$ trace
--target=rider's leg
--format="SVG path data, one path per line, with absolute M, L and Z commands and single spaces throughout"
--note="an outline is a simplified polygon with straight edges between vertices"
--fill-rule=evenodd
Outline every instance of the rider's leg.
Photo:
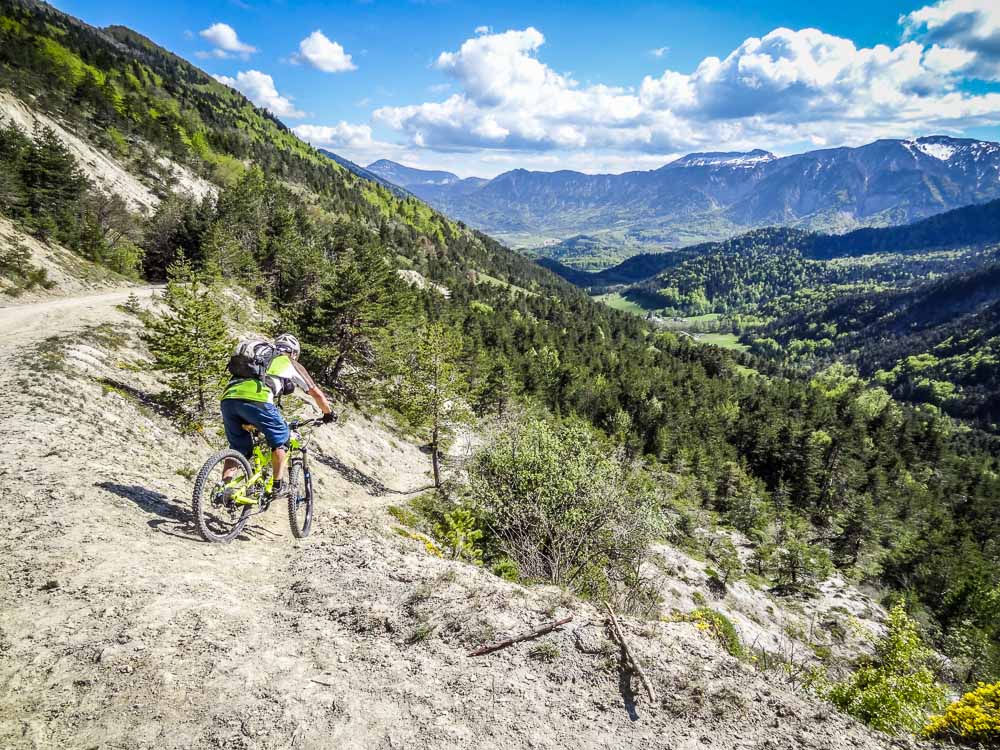
M 283 447 L 272 449 L 272 465 L 274 480 L 277 481 L 287 479 L 287 450 Z
M 238 473 L 239 467 L 239 463 L 232 459 L 225 459 L 222 478 L 224 482 L 229 482 Z
M 284 485 L 282 484 L 287 478 L 287 447 L 290 436 L 289 428 L 277 407 L 272 403 L 261 403 L 257 408 L 257 419 L 255 423 L 263 433 L 271 449 L 272 457 L 273 480 L 277 489 L 277 494 L 282 494 Z
M 226 436 L 230 447 L 248 457 L 252 449 L 252 440 L 249 434 L 242 428 L 247 421 L 242 413 L 245 402 L 235 399 L 223 399 L 220 404 Z M 223 467 L 223 480 L 228 482 L 235 476 L 239 469 L 239 463 L 233 460 L 226 460 Z

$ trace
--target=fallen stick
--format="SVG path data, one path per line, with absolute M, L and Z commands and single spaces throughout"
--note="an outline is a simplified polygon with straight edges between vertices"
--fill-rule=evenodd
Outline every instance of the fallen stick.
M 656 695 L 651 683 L 639 663 L 634 656 L 625 639 L 621 628 L 614 611 L 608 602 L 604 602 L 606 608 L 609 614 L 613 637 L 619 642 L 633 670 L 640 678 L 653 704 L 657 702 Z
M 503 649 L 520 642 L 536 638 L 552 631 L 559 627 L 568 623 L 573 619 L 572 615 L 562 619 L 548 624 L 527 633 L 515 636 L 493 644 L 483 646 L 467 654 L 468 657 L 472 657 L 484 655 Z

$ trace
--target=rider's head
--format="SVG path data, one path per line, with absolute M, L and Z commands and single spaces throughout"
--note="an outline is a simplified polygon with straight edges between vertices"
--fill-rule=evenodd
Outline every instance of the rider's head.
M 298 339 L 293 335 L 289 333 L 284 333 L 275 338 L 275 347 L 279 352 L 287 354 L 293 359 L 297 359 L 300 353 L 301 348 Z

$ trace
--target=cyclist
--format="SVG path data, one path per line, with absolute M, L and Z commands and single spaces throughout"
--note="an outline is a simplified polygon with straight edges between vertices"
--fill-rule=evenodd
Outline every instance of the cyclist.
M 261 431 L 272 451 L 272 466 L 274 481 L 272 488 L 272 499 L 287 497 L 289 490 L 287 476 L 287 446 L 290 436 L 289 428 L 274 400 L 284 394 L 290 394 L 297 386 L 311 396 L 322 413 L 324 423 L 332 422 L 335 418 L 328 399 L 298 360 L 300 345 L 296 337 L 289 333 L 283 333 L 274 340 L 276 353 L 268 368 L 264 380 L 233 378 L 228 384 L 222 396 L 221 408 L 226 434 L 230 447 L 250 457 L 252 450 L 252 438 L 242 425 L 250 424 Z M 227 461 L 223 475 L 224 481 L 230 481 L 239 468 L 235 461 Z M 251 498 L 246 498 L 245 504 L 256 502 Z

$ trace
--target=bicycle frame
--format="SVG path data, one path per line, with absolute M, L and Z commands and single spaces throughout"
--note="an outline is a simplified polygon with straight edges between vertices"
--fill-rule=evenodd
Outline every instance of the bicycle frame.
M 251 456 L 252 474 L 244 481 L 236 478 L 225 487 L 235 489 L 234 499 L 248 499 L 245 493 L 248 489 L 254 488 L 258 483 L 262 483 L 264 500 L 261 504 L 261 511 L 266 510 L 269 503 L 265 500 L 273 488 L 274 476 L 270 473 L 272 453 L 271 449 L 260 433 L 255 431 L 253 435 L 253 448 Z M 293 453 L 301 453 L 304 463 L 307 449 L 301 436 L 293 430 L 288 445 L 289 461 Z
M 235 489 L 234 497 L 237 501 L 249 499 L 245 493 L 260 483 L 264 495 L 272 490 L 274 478 L 269 472 L 271 464 L 271 449 L 263 439 L 255 434 L 253 440 L 253 448 L 251 456 L 252 474 L 244 480 L 238 477 L 226 485 L 227 489 Z

